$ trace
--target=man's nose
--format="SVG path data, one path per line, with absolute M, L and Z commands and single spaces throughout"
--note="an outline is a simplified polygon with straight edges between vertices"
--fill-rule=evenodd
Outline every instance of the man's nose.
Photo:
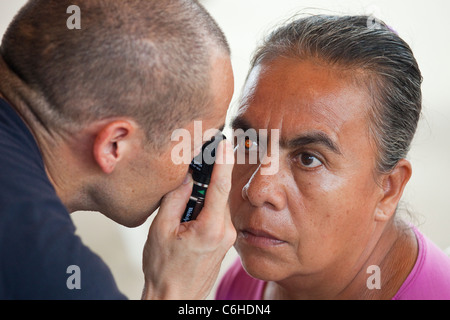
M 244 186 L 242 190 L 242 195 L 243 199 L 250 202 L 254 207 L 261 207 L 265 206 L 276 211 L 282 210 L 286 206 L 287 202 L 285 187 L 282 180 L 284 175 L 280 170 L 277 174 L 265 175 L 260 173 L 263 167 L 260 163 L 248 181 Z

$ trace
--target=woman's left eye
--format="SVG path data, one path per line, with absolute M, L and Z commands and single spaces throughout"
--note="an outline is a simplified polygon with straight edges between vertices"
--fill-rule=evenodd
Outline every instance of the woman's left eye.
M 301 153 L 301 154 L 296 157 L 298 157 L 298 161 L 303 167 L 310 168 L 314 168 L 318 167 L 322 165 L 322 162 L 313 155 L 308 153 Z

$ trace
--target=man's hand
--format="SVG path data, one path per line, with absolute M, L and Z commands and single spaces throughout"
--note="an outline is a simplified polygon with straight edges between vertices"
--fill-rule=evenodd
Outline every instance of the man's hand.
M 150 228 L 149 235 L 144 248 L 143 261 L 143 268 L 145 279 L 143 299 L 178 299 L 183 300 L 202 299 L 206 298 L 213 286 L 218 275 L 223 258 L 235 241 L 236 233 L 231 221 L 228 203 L 228 198 L 231 186 L 231 178 L 233 163 L 222 163 L 234 160 L 232 147 L 230 143 L 224 140 L 219 145 L 217 152 L 218 156 L 222 155 L 228 161 L 219 161 L 215 164 L 210 183 L 203 208 L 196 220 L 180 223 L 180 221 L 192 190 L 192 179 L 168 194 L 163 199 L 159 211 Z

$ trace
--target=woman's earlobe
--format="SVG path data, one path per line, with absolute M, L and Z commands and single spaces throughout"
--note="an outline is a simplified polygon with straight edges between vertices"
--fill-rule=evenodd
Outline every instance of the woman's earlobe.
M 403 194 L 404 189 L 410 178 L 412 174 L 412 169 L 411 165 L 409 161 L 405 159 L 401 159 L 397 164 L 395 168 L 389 173 L 384 176 L 382 181 L 383 193 L 384 193 L 382 198 L 379 202 L 376 209 L 375 216 L 376 221 L 387 221 L 394 215 L 399 202 Z
M 380 222 L 385 222 L 389 220 L 392 216 L 392 214 L 387 214 L 379 207 L 377 207 L 375 213 L 375 221 Z

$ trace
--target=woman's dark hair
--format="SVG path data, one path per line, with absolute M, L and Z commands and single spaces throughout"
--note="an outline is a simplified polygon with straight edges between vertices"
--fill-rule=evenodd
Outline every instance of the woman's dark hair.
M 355 80 L 366 85 L 373 100 L 373 109 L 369 113 L 369 129 L 378 149 L 378 156 L 376 169 L 381 173 L 387 173 L 394 169 L 399 160 L 406 157 L 420 117 L 422 100 L 421 90 L 422 76 L 410 46 L 383 22 L 370 16 L 337 16 L 315 15 L 298 19 L 279 28 L 270 34 L 256 52 L 252 62 L 252 69 L 257 65 L 269 62 L 279 57 L 283 57 L 299 59 L 316 59 L 325 63 L 330 66 L 342 68 L 351 72 Z

